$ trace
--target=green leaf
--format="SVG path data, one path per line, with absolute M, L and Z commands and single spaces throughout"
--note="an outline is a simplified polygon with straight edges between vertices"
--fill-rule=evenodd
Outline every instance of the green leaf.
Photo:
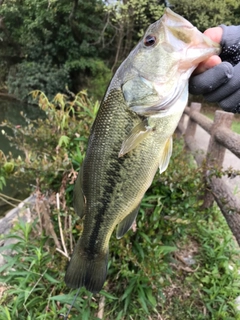
M 111 294 L 103 290 L 101 290 L 100 293 L 101 294 L 107 298 L 113 300 L 118 300 L 119 298 L 114 296 Z
M 144 310 L 148 315 L 149 311 L 147 307 L 146 300 L 146 296 L 142 287 L 141 286 L 140 284 L 138 287 L 138 298 Z
M 142 245 L 138 245 L 140 244 L 136 241 L 135 240 L 134 245 L 136 248 L 142 259 L 144 259 L 144 255 L 145 257 L 144 252 L 144 251 L 142 247 L 140 246 Z
M 65 147 L 68 146 L 70 139 L 70 138 L 64 135 L 60 137 L 58 144 L 59 147 L 62 147 L 63 144 Z
M 169 246 L 159 246 L 158 248 L 158 252 L 160 252 L 164 254 L 167 254 L 178 250 L 178 249 L 177 247 Z
M 123 297 L 122 295 L 121 300 L 122 302 L 125 298 L 130 296 L 133 290 L 135 285 L 136 285 L 137 280 L 133 279 L 132 280 L 130 284 L 124 292 Z
M 9 310 L 7 306 L 4 307 L 0 306 L 0 315 L 3 314 L 1 315 L 5 317 L 3 318 L 0 317 L 0 320 L 12 320 Z
M 51 283 L 57 284 L 61 282 L 58 280 L 57 280 L 47 273 L 45 273 L 44 275 L 44 279 L 45 278 Z
M 152 293 L 152 289 L 148 288 L 150 289 L 146 289 L 146 294 L 149 301 L 155 309 L 156 305 L 157 307 L 157 302 L 155 297 L 154 297 Z

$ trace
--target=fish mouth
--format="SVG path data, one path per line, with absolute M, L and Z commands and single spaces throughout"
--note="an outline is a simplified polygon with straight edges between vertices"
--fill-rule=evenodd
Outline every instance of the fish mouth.
M 175 87 L 173 91 L 166 97 L 164 99 L 160 99 L 158 102 L 153 105 L 149 106 L 143 105 L 139 105 L 131 106 L 131 110 L 139 114 L 146 115 L 150 116 L 151 115 L 163 114 L 168 112 L 170 108 L 174 105 L 181 96 L 185 88 L 186 84 L 187 83 L 183 83 L 179 86 Z

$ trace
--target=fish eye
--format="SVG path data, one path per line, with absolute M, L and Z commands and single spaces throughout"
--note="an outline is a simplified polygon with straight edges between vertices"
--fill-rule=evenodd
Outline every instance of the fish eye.
M 144 40 L 144 45 L 147 47 L 153 46 L 156 42 L 156 38 L 155 36 L 150 34 L 151 35 L 147 35 Z

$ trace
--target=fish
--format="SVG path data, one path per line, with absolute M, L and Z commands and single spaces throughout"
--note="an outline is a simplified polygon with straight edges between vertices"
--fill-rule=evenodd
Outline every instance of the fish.
M 107 89 L 90 132 L 86 154 L 75 183 L 74 192 L 74 209 L 80 218 L 84 218 L 82 234 L 76 244 L 65 275 L 65 282 L 68 287 L 73 288 L 85 287 L 89 292 L 98 293 L 102 288 L 107 276 L 107 270 L 110 238 L 116 227 L 116 236 L 119 240 L 131 227 L 137 216 L 142 198 L 149 187 L 158 169 L 161 174 L 167 169 L 172 152 L 172 137 L 188 100 L 188 80 L 194 70 L 200 62 L 213 55 L 220 53 L 220 46 L 202 33 L 188 21 L 168 8 L 161 18 L 149 26 L 143 37 L 120 66 L 113 77 Z

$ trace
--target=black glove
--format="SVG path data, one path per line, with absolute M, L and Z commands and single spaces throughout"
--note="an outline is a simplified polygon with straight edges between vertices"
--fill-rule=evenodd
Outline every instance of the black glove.
M 222 50 L 220 57 L 223 62 L 216 66 L 200 74 L 190 78 L 189 87 L 190 94 L 202 94 L 207 101 L 212 102 L 218 102 L 221 107 L 226 111 L 236 113 L 240 113 L 240 26 L 229 26 L 221 25 L 223 30 L 223 34 L 221 42 Z

